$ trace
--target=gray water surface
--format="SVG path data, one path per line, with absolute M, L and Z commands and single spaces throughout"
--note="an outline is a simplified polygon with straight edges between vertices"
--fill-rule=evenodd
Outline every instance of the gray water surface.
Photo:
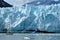
M 60 40 L 60 34 L 40 34 L 42 33 L 38 34 L 22 34 L 16 33 L 12 35 L 2 34 L 0 34 L 0 40 Z

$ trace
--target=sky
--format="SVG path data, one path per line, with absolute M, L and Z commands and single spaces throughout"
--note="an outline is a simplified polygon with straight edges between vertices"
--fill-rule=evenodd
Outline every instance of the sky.
M 20 6 L 26 3 L 33 1 L 36 1 L 34 0 L 3 0 L 10 4 L 14 6 Z

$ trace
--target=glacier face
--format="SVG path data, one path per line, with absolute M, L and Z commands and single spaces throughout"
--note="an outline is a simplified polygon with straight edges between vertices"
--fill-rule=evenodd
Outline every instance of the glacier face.
M 53 32 L 60 32 L 60 5 L 59 7 L 60 4 L 57 4 L 53 5 L 55 4 L 49 5 L 40 5 L 38 6 L 34 5 L 30 5 L 26 4 L 25 6 L 22 6 L 18 8 L 17 7 L 7 8 L 0 8 L 0 30 L 1 32 L 4 28 L 9 29 L 11 30 L 9 31 L 13 30 L 11 31 L 19 31 L 17 30 L 21 31 L 20 30 L 24 31 L 29 30 L 37 30 L 37 29 L 42 31 Z

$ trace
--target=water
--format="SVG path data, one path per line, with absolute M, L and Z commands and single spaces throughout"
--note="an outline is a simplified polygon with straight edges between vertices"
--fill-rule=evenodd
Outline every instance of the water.
M 0 39 L 3 40 L 60 40 L 60 34 L 16 34 L 12 35 L 0 34 Z

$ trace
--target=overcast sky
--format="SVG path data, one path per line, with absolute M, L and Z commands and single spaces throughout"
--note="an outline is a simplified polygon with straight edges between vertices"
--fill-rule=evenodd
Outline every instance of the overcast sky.
M 15 6 L 19 6 L 24 4 L 28 2 L 34 1 L 36 0 L 3 0 L 10 4 Z

